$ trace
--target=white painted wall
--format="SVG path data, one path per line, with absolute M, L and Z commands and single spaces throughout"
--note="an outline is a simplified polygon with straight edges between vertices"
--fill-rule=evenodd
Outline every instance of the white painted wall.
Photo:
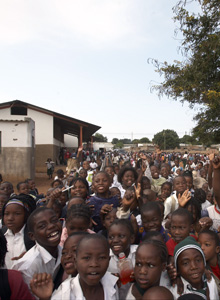
M 22 120 L 25 118 L 23 117 L 28 117 L 34 120 L 35 124 L 36 131 L 35 134 L 35 143 L 38 144 L 53 144 L 53 116 L 33 110 L 28 108 L 27 111 L 27 116 L 15 115 L 11 115 L 11 111 L 10 108 L 0 109 L 0 119 L 9 120 Z
M 78 138 L 70 135 L 64 134 L 64 147 L 69 148 L 77 148 L 78 146 Z
M 35 130 L 35 126 L 34 121 L 30 119 L 31 120 L 24 121 L 16 121 L 18 120 L 12 121 L 14 120 L 6 121 L 0 120 L 0 129 L 2 138 L 1 145 L 3 147 L 32 147 L 32 136 L 34 137 Z M 24 120 L 24 116 L 23 119 Z
M 105 148 L 107 151 L 113 149 L 114 145 L 112 143 L 108 142 L 95 142 L 94 141 L 93 146 L 94 151 L 96 151 L 100 149 L 101 148 Z

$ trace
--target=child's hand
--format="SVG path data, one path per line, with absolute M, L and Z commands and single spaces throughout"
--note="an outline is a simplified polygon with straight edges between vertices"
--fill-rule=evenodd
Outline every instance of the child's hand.
M 179 193 L 178 195 L 178 199 L 179 205 L 180 207 L 184 207 L 187 202 L 191 199 L 191 192 L 190 194 L 189 189 L 185 190 L 183 194 L 182 193 L 182 197 Z
M 168 276 L 169 276 L 173 286 L 175 286 L 177 277 L 177 271 L 173 264 L 169 264 L 169 266 L 168 264 L 166 268 L 167 270 Z
M 213 224 L 213 222 L 211 218 L 207 217 L 204 217 L 199 220 L 199 224 L 201 227 L 201 229 L 209 229 Z
M 219 156 L 215 158 L 214 158 L 212 162 L 214 170 L 215 169 L 219 169 L 220 167 L 220 157 Z
M 206 269 L 205 270 L 205 274 L 208 282 L 210 282 L 212 278 L 211 271 Z
M 123 210 L 126 211 L 127 211 L 136 200 L 136 196 L 134 192 L 130 190 L 127 190 L 125 193 L 124 198 L 123 196 L 122 202 Z
M 137 199 L 140 198 L 141 190 L 141 185 L 139 182 L 137 185 L 137 189 L 136 186 L 134 186 L 135 190 L 136 197 Z
M 38 273 L 40 274 L 35 274 L 30 282 L 30 286 L 32 293 L 42 300 L 49 300 L 51 297 L 53 290 L 53 283 L 51 275 L 46 273 Z
M 113 208 L 113 204 L 108 205 L 110 204 L 104 204 L 101 209 L 100 212 L 100 214 L 105 214 L 109 213 L 112 209 Z

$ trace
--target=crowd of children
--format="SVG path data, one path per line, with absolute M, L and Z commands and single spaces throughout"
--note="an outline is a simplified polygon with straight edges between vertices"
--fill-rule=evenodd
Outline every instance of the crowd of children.
M 197 155 L 174 153 L 161 153 L 158 149 L 156 153 L 137 152 L 120 154 L 116 152 L 103 154 L 99 157 L 86 155 L 85 160 L 67 175 L 63 170 L 59 169 L 46 194 L 39 194 L 33 179 L 28 179 L 17 184 L 15 191 L 11 182 L 1 180 L 0 189 L 0 299 L 36 299 L 47 300 L 51 299 L 110 300 L 118 299 L 125 300 L 149 300 L 202 299 L 213 300 L 220 299 L 220 156 L 212 154 L 208 155 Z M 129 261 L 133 269 L 125 284 L 119 269 L 122 259 Z M 47 175 L 52 179 L 52 160 L 47 160 Z

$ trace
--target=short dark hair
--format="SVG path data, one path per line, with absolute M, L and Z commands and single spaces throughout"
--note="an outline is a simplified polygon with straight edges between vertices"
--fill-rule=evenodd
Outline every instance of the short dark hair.
M 74 185 L 75 183 L 79 181 L 80 182 L 81 182 L 85 185 L 88 192 L 89 192 L 89 186 L 87 180 L 81 177 L 77 177 L 77 178 L 72 179 L 70 183 L 70 186 Z
M 200 236 L 202 234 L 208 234 L 215 242 L 216 247 L 219 246 L 220 246 L 220 241 L 219 237 L 217 233 L 213 231 L 208 229 L 205 229 L 201 231 L 198 236 Z
M 109 252 L 109 244 L 107 240 L 103 235 L 99 234 L 87 234 L 89 235 L 84 235 L 86 236 L 82 238 L 78 244 L 76 250 L 76 257 L 77 255 L 81 245 L 84 241 L 93 240 L 94 240 L 94 244 L 96 239 L 97 240 L 104 242 L 103 243 L 106 247 Z
M 134 229 L 132 225 L 130 220 L 128 219 L 115 219 L 111 225 L 110 224 L 109 230 L 112 226 L 117 225 L 125 226 L 128 229 L 131 235 L 134 235 L 135 234 Z
M 139 249 L 145 245 L 151 245 L 155 246 L 158 250 L 159 252 L 159 256 L 161 260 L 162 263 L 166 263 L 168 258 L 168 251 L 165 243 L 162 242 L 157 240 L 149 239 L 150 240 L 146 240 L 139 244 L 139 245 L 136 251 L 136 256 L 137 254 Z
M 175 216 L 182 216 L 186 218 L 190 224 L 190 226 L 193 222 L 193 217 L 192 215 L 187 209 L 183 208 L 179 208 L 173 212 L 171 216 L 171 220 L 172 222 L 172 217 Z
M 146 211 L 152 211 L 152 210 L 157 212 L 160 216 L 161 218 L 161 210 L 159 204 L 156 202 L 150 201 L 152 202 L 149 202 L 145 204 L 141 207 L 141 215 Z

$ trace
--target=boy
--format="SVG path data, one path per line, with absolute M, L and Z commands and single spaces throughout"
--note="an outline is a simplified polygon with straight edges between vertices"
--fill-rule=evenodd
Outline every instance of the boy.
M 144 231 L 142 234 L 142 240 L 147 232 L 156 231 L 162 234 L 163 238 L 164 238 L 164 242 L 167 242 L 170 238 L 170 234 L 168 234 L 161 224 L 162 222 L 162 217 L 161 210 L 157 202 L 148 202 L 141 207 L 141 215 L 142 225 L 144 229 Z
M 170 230 L 172 238 L 166 244 L 168 251 L 169 257 L 171 260 L 171 258 L 174 254 L 174 252 L 175 246 L 187 237 L 188 237 L 192 229 L 193 218 L 191 213 L 186 209 L 182 208 L 180 208 L 174 212 L 173 213 L 171 217 L 171 225 Z
M 179 197 L 183 195 L 183 194 L 187 189 L 187 185 L 185 177 L 181 176 L 177 176 L 179 177 L 174 178 L 173 183 L 173 191 L 174 191 L 170 197 L 166 199 L 164 203 L 165 207 L 164 215 L 165 219 L 169 213 L 171 213 L 176 210 L 179 206 Z M 185 203 L 181 205 L 184 206 L 185 204 Z M 190 198 L 189 196 L 189 198 L 188 201 Z
M 61 234 L 62 227 L 60 222 L 55 213 L 52 209 L 45 207 L 41 207 L 32 212 L 29 218 L 27 223 L 29 232 L 29 237 L 36 242 L 36 245 L 32 248 L 20 259 L 13 264 L 12 269 L 19 270 L 22 274 L 24 280 L 29 287 L 30 281 L 35 273 L 43 273 L 45 272 L 51 274 L 54 279 L 60 267 L 61 255 L 61 247 L 57 245 L 59 245 Z
M 213 278 L 208 282 L 205 276 L 205 268 L 206 262 L 204 254 L 199 244 L 195 240 L 193 237 L 188 237 L 182 241 L 175 247 L 174 256 L 174 263 L 178 273 L 181 277 L 183 284 L 183 294 L 187 294 L 192 293 L 200 296 L 204 299 L 219 299 L 218 294 L 217 287 Z M 177 286 L 170 288 L 176 300 L 179 296 L 177 290 Z

